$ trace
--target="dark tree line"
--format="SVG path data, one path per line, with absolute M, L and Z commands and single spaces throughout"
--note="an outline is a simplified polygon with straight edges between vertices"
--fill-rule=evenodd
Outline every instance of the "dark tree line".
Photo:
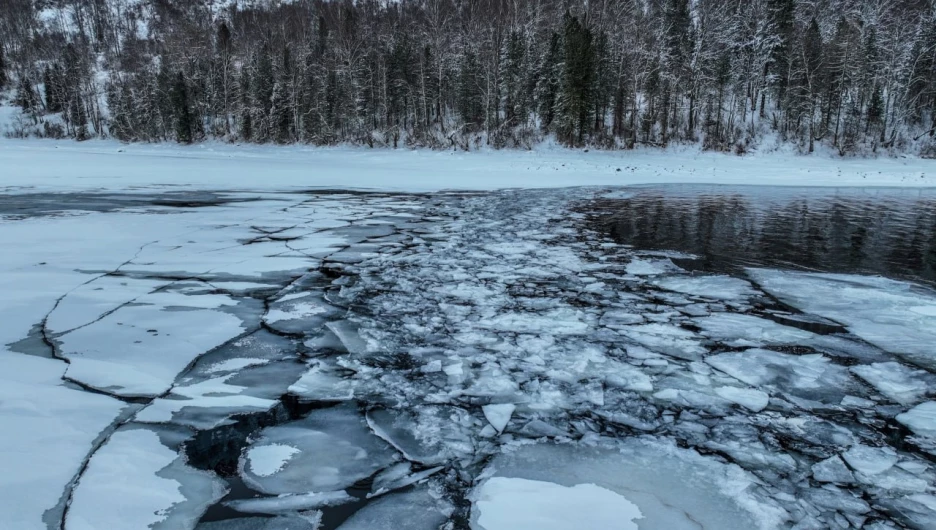
M 933 149 L 936 114 L 936 0 L 401 0 L 315 0 L 230 2 L 149 0 L 0 0 L 0 88 L 25 114 L 15 134 L 81 138 L 112 137 L 128 141 L 176 141 L 187 143 L 209 138 L 248 142 L 450 147 L 526 147 L 548 135 L 569 146 L 625 147 L 696 141 L 708 149 L 742 151 L 773 135 L 811 152 L 820 143 L 844 153 L 882 149 Z

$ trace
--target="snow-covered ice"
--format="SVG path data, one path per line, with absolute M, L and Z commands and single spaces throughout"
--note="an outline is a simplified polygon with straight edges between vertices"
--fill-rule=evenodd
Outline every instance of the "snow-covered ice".
M 94 455 L 76 487 L 65 523 L 66 528 L 81 530 L 94 530 L 105 528 L 193 529 L 204 510 L 225 495 L 224 482 L 209 473 L 188 467 L 176 452 L 162 444 L 156 432 L 140 429 L 121 429 L 112 435 L 106 443 Z
M 512 478 L 494 477 L 484 482 L 477 492 L 475 504 L 478 514 L 475 527 L 479 530 L 520 530 L 524 529 L 569 530 L 576 528 L 585 528 L 597 530 L 639 530 L 635 520 L 642 518 L 640 509 L 625 497 L 610 490 L 591 484 L 577 484 L 568 488 L 551 482 Z

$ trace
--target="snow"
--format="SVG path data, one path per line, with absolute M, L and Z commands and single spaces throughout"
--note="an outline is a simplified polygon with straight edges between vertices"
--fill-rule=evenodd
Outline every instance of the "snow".
M 248 449 L 246 456 L 250 471 L 254 474 L 261 477 L 268 477 L 280 471 L 294 455 L 300 452 L 300 450 L 292 446 L 281 444 L 274 444 L 270 445 L 260 446 Z
M 84 459 L 101 433 L 114 421 L 124 408 L 124 403 L 106 396 L 84 392 L 61 385 L 64 365 L 58 361 L 8 352 L 0 348 L 0 423 L 3 433 L 0 439 L 0 486 L 0 506 L 4 522 L 12 528 L 27 530 L 45 530 L 42 514 L 57 504 L 68 483 L 79 471 Z M 0 325 L 0 334 L 9 328 Z
M 847 159 L 819 156 L 791 158 L 783 153 L 736 157 L 717 153 L 641 151 L 614 152 L 566 150 L 543 146 L 530 151 L 508 150 L 470 153 L 420 150 L 375 150 L 347 147 L 328 148 L 284 147 L 208 143 L 191 146 L 133 144 L 127 145 L 111 141 L 82 142 L 27 140 L 0 140 L 0 166 L 6 169 L 4 184 L 12 188 L 24 186 L 39 190 L 126 189 L 136 185 L 165 187 L 179 185 L 197 189 L 228 189 L 234 187 L 255 190 L 278 190 L 315 187 L 361 188 L 424 191 L 455 188 L 481 190 L 517 187 L 554 187 L 590 185 L 622 185 L 674 183 L 752 184 L 751 175 L 762 185 L 807 186 L 887 186 L 920 187 L 936 185 L 929 160 L 909 158 Z M 615 171 L 624 164 L 635 170 L 626 172 Z
M 634 521 L 643 517 L 638 507 L 621 495 L 593 484 L 578 484 L 569 488 L 554 483 L 516 478 L 495 477 L 488 480 L 479 488 L 475 505 L 479 513 L 476 526 L 477 530 L 571 530 L 579 528 L 598 530 L 637 530 L 638 526 Z
M 164 304 L 147 303 L 146 299 L 137 300 L 138 305 L 125 307 L 92 324 L 68 333 L 60 338 L 63 355 L 71 361 L 66 376 L 95 388 L 108 390 L 123 396 L 156 396 L 168 390 L 177 375 L 199 355 L 241 334 L 245 329 L 237 317 L 220 311 L 210 310 L 179 310 L 174 308 L 187 308 L 187 296 L 178 296 Z
M 96 452 L 78 483 L 65 522 L 65 528 L 76 530 L 94 530 L 106 528 L 192 529 L 206 508 L 226 494 L 223 483 L 212 474 L 186 467 L 176 452 L 162 445 L 157 434 L 149 430 L 129 429 L 115 432 L 103 447 Z M 191 499 L 184 493 L 192 489 Z

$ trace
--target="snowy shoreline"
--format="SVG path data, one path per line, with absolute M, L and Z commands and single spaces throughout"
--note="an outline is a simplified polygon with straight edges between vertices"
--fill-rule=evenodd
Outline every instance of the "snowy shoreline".
M 809 156 L 780 151 L 740 156 L 677 148 L 672 150 L 588 151 L 543 145 L 530 151 L 498 150 L 463 152 L 353 147 L 266 146 L 207 143 L 185 146 L 169 144 L 124 144 L 114 141 L 0 140 L 0 191 L 7 193 L 41 191 L 63 191 L 180 189 L 261 191 L 330 188 L 418 192 L 446 190 L 493 190 L 511 188 L 552 188 L 578 186 L 625 186 L 674 183 L 827 187 L 936 187 L 936 161 L 919 158 L 840 158 L 828 152 Z

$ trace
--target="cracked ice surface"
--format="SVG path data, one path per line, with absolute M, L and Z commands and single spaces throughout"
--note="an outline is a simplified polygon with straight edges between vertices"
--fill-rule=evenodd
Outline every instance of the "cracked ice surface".
M 64 529 L 109 526 L 124 518 L 140 528 L 398 528 L 405 524 L 483 529 L 516 527 L 504 506 L 521 506 L 532 515 L 563 500 L 572 510 L 593 512 L 595 528 L 609 517 L 645 530 L 680 528 L 931 528 L 936 521 L 932 330 L 936 328 L 936 296 L 924 287 L 878 278 L 754 269 L 732 273 L 690 273 L 676 264 L 688 256 L 674 252 L 646 252 L 619 245 L 593 229 L 586 214 L 594 189 L 409 196 L 343 193 L 267 194 L 257 200 L 178 210 L 164 207 L 16 221 L 0 229 L 0 243 L 39 238 L 28 253 L 0 258 L 7 297 L 0 311 L 10 325 L 2 328 L 0 418 L 7 437 L 0 441 L 0 464 L 16 472 L 0 478 L 0 506 L 20 528 L 45 528 L 66 513 Z M 84 230 L 104 240 L 91 251 Z M 28 489 L 19 477 L 39 477 Z M 124 507 L 106 500 L 124 495 Z

